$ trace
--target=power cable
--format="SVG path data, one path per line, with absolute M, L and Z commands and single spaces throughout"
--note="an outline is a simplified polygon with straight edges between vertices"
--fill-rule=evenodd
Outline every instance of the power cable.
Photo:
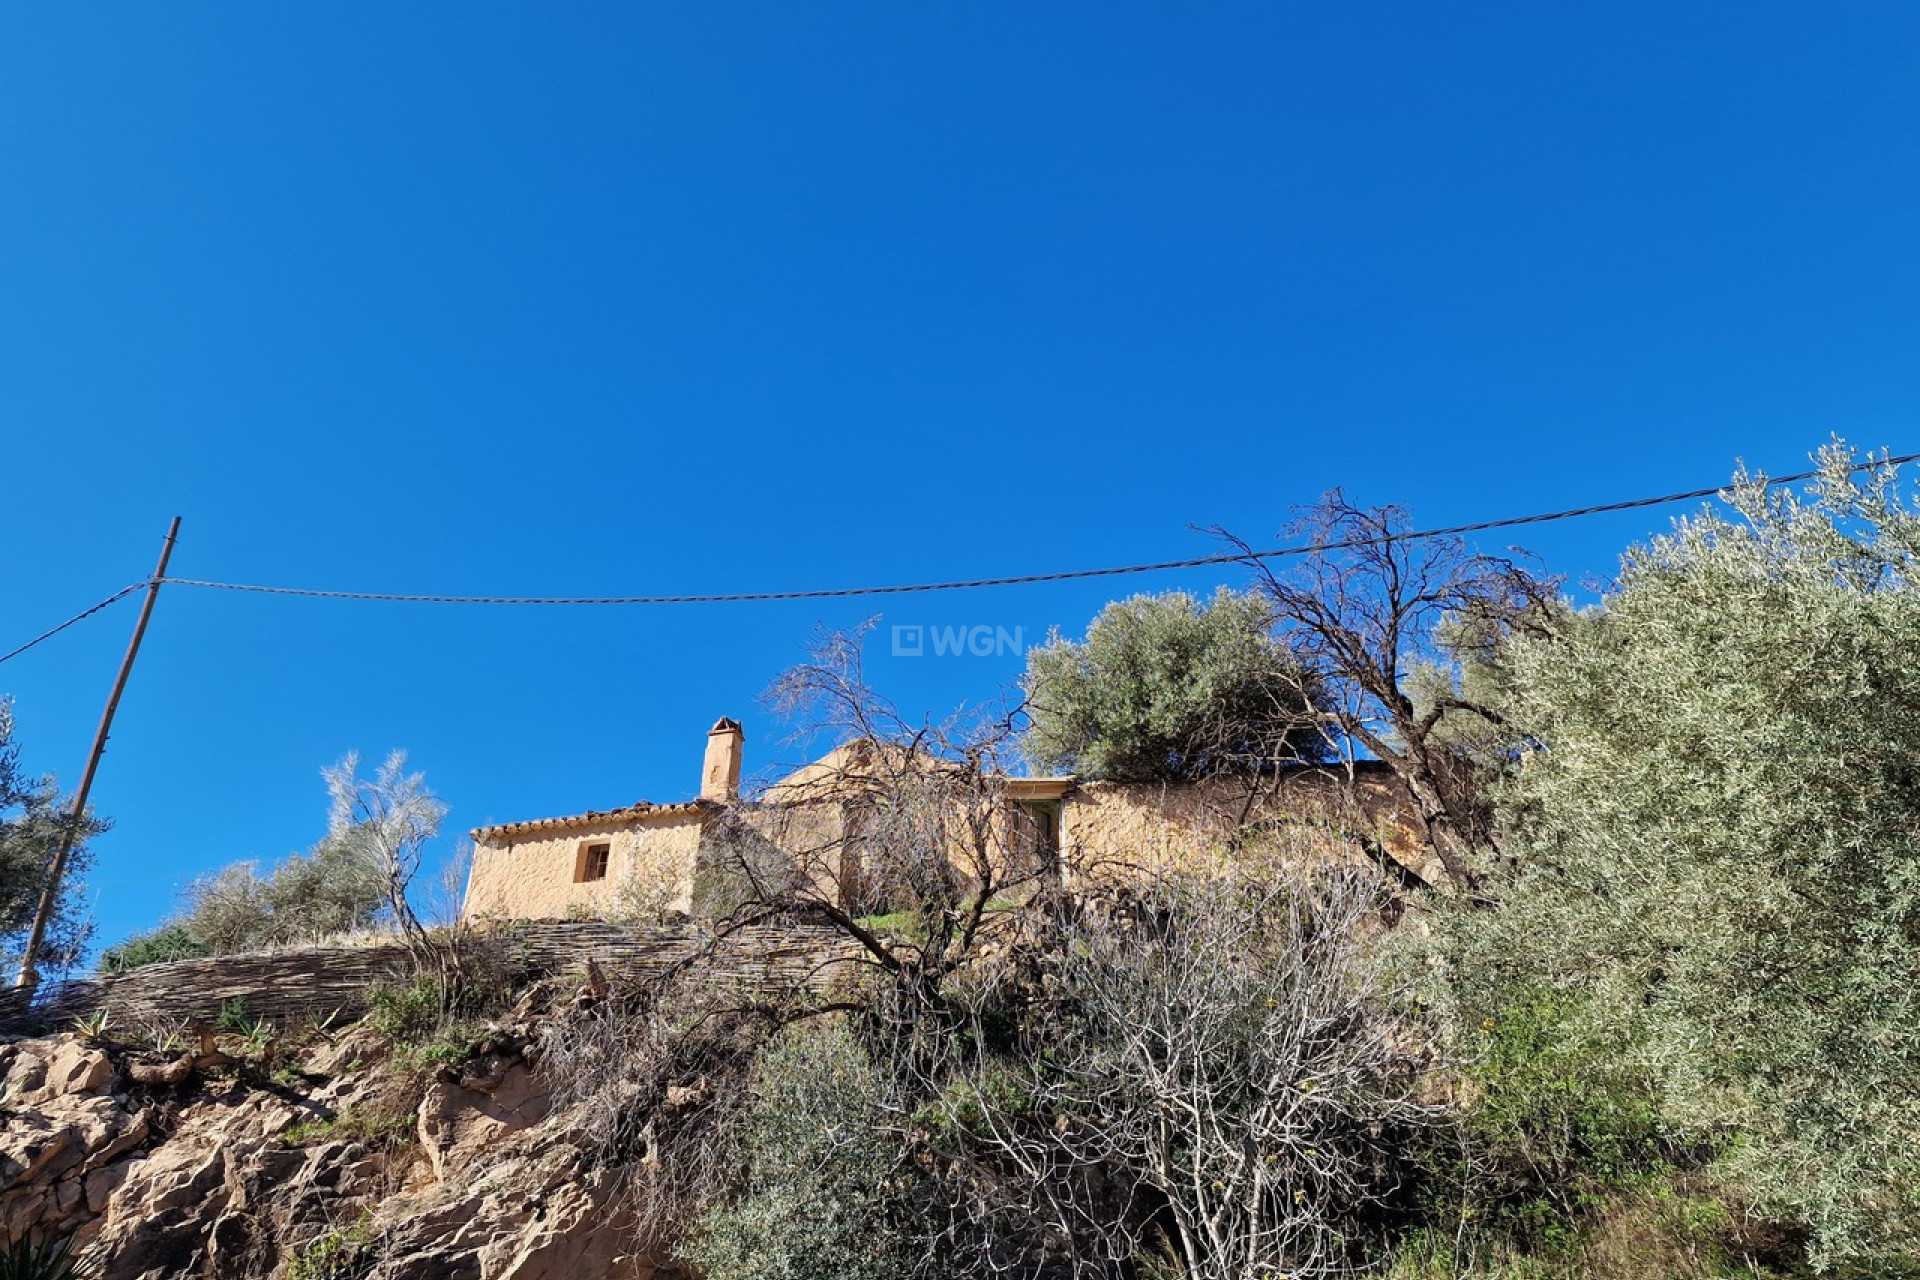
M 22 654 L 79 622 L 97 613 L 125 597 L 148 586 L 151 580 L 145 580 L 130 585 L 3 655 L 0 655 L 0 664 Z
M 901 585 L 722 594 L 591 597 L 456 596 L 346 591 L 168 578 L 168 584 L 223 590 L 344 600 L 486 605 L 642 605 L 711 604 L 822 599 L 946 591 L 1032 584 L 1192 568 L 1278 558 L 1371 545 L 1389 541 L 1415 541 L 1551 522 L 1717 496 L 1730 486 L 1718 486 L 1552 512 L 1422 530 L 1385 538 L 1365 538 L 1261 551 L 1235 552 L 1171 561 L 992 578 Z M 1848 468 L 1853 472 L 1920 461 L 1920 453 L 1878 459 Z M 1814 478 L 1822 472 L 1813 470 L 1762 479 L 1762 487 L 1773 487 Z
M 241 592 L 342 600 L 489 605 L 642 605 L 734 603 L 842 598 L 1012 586 L 1174 570 L 1298 556 L 1311 553 L 1354 548 L 1392 541 L 1415 541 L 1525 526 L 1714 497 L 1730 487 L 1723 485 L 1550 512 L 1441 527 L 1385 537 L 1372 537 L 1260 551 L 1233 552 L 1178 560 L 1014 576 L 929 583 L 770 592 L 693 595 L 593 597 L 457 596 L 327 590 L 168 577 L 162 580 L 171 585 Z M 130 585 L 1 656 L 3 664 L 151 583 L 151 578 Z M 1920 452 L 1876 459 L 1847 468 L 1850 473 L 1920 461 Z M 1762 479 L 1757 483 L 1767 488 L 1813 479 L 1822 472 L 1812 470 Z

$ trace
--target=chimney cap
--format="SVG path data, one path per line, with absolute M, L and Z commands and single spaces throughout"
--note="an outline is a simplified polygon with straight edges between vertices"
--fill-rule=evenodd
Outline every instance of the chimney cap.
M 740 722 L 730 717 L 722 716 L 716 721 L 709 734 L 738 733 L 745 736 Z

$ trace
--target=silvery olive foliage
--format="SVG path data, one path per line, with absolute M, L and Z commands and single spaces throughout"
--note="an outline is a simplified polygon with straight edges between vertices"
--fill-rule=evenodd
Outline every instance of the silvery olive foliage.
M 1516 868 L 1488 885 L 1498 909 L 1460 912 L 1452 922 L 1456 984 L 1469 1018 L 1498 1019 L 1503 1003 L 1539 991 L 1585 1020 L 1591 1043 L 1610 1046 L 1610 1069 L 1638 1075 L 1675 1131 L 1719 1153 L 1720 1170 L 1769 1211 L 1807 1224 L 1817 1265 L 1889 1255 L 1914 1244 L 1920 1175 L 1920 697 L 1920 517 L 1889 467 L 1857 472 L 1853 454 L 1838 441 L 1820 453 L 1823 477 L 1803 494 L 1765 488 L 1742 474 L 1719 509 L 1679 521 L 1672 533 L 1631 552 L 1599 605 L 1561 621 L 1556 639 L 1518 640 L 1507 650 L 1508 716 L 1529 728 L 1537 746 L 1512 773 L 1504 800 Z
M 942 1275 L 942 1269 L 924 1247 L 925 1228 L 906 1194 L 920 1179 L 909 1163 L 907 1149 L 888 1131 L 886 1117 L 902 1105 L 897 1084 L 878 1068 L 843 1022 L 820 1020 L 789 1025 L 760 1050 L 747 1095 L 734 1121 L 744 1165 L 738 1194 L 707 1210 L 686 1251 L 709 1280 L 905 1280 Z
M 1209 600 L 1177 591 L 1109 603 L 1091 622 L 1083 640 L 1066 639 L 1057 631 L 1029 654 L 1024 683 L 1030 718 L 1020 746 L 1032 764 L 1044 772 L 1070 772 L 1087 778 L 1135 781 L 1185 780 L 1222 774 L 1266 771 L 1283 762 L 1321 759 L 1326 746 L 1310 709 L 1316 691 L 1288 650 L 1271 636 L 1272 612 L 1258 596 L 1222 588 Z
M 388 921 L 417 950 L 426 934 L 407 898 L 426 845 L 436 834 L 447 807 L 427 788 L 423 774 L 405 772 L 405 754 L 396 752 L 367 780 L 358 775 L 358 757 L 352 753 L 321 771 L 330 798 L 329 831 L 309 852 L 292 854 L 263 872 L 258 862 L 244 860 L 198 878 L 186 889 L 183 912 L 151 933 L 129 939 L 108 951 L 102 961 L 109 972 L 199 954 L 221 955 L 306 943 Z
M 20 765 L 11 700 L 0 696 L 0 957 L 11 967 L 19 958 L 45 883 L 49 861 L 70 818 L 70 803 L 61 797 L 53 778 L 30 775 Z M 93 861 L 85 839 L 106 831 L 110 824 L 90 812 L 68 863 L 38 964 L 41 969 L 66 970 L 81 956 L 92 934 L 92 923 L 85 906 L 85 874 Z
M 292 854 L 263 873 L 254 862 L 237 863 L 195 880 L 187 890 L 187 911 L 180 923 L 206 954 L 232 954 L 276 946 L 302 944 L 369 925 L 384 904 L 383 886 L 377 870 L 350 848 L 325 839 L 306 854 Z

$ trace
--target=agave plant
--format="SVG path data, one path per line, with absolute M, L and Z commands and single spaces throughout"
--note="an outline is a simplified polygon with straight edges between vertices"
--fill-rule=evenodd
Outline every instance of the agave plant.
M 97 1041 L 105 1039 L 113 1023 L 109 1010 L 104 1007 L 85 1014 L 76 1015 L 73 1020 L 73 1026 L 76 1033 L 84 1038 Z
M 306 1016 L 308 1029 L 315 1035 L 326 1040 L 330 1044 L 335 1042 L 336 1038 L 334 1032 L 340 1023 L 344 1009 L 336 1006 L 331 1012 L 322 1014 L 317 1010 L 309 1011 Z
M 254 1018 L 245 1023 L 240 1029 L 244 1042 L 244 1052 L 258 1056 L 265 1054 L 272 1045 L 278 1035 L 276 1025 L 264 1018 Z
M 55 1242 L 24 1238 L 0 1249 L 0 1280 L 90 1280 L 99 1273 L 95 1263 L 71 1252 L 69 1241 Z

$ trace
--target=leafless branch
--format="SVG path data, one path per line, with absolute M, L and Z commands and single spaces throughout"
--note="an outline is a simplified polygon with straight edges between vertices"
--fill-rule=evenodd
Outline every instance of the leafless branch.
M 1363 752 L 1389 764 L 1409 793 L 1426 829 L 1434 853 L 1458 886 L 1476 883 L 1468 810 L 1473 806 L 1460 769 L 1451 766 L 1440 729 L 1452 717 L 1469 716 L 1504 725 L 1490 709 L 1459 697 L 1442 697 L 1421 708 L 1409 687 L 1409 676 L 1421 663 L 1438 663 L 1435 635 L 1445 622 L 1485 635 L 1540 629 L 1550 615 L 1557 581 L 1537 575 L 1515 558 L 1478 554 L 1457 538 L 1411 538 L 1411 519 L 1402 507 L 1356 507 L 1337 488 L 1298 514 L 1286 533 L 1308 552 L 1277 568 L 1238 537 L 1217 528 L 1214 532 L 1242 553 L 1275 612 L 1277 632 L 1323 691 L 1323 728 L 1331 745 L 1343 753 Z

